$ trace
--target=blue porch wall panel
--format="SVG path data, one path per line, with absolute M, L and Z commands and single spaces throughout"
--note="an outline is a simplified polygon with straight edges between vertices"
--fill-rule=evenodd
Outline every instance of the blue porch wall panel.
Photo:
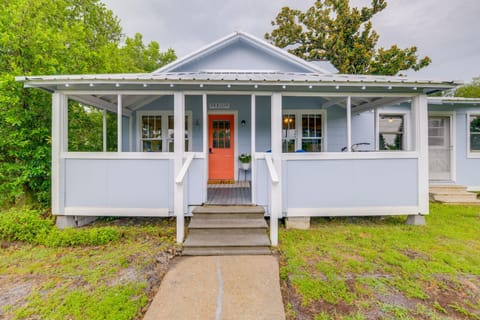
M 271 149 L 271 98 L 268 96 L 257 96 L 256 99 L 256 115 L 255 113 L 256 121 L 256 128 L 255 126 L 256 134 L 255 140 L 256 148 L 256 152 L 265 152 Z
M 455 153 L 456 167 L 453 169 L 456 170 L 456 184 L 474 187 L 480 187 L 480 158 L 468 158 L 467 139 L 468 128 L 469 124 L 467 116 L 468 112 L 480 112 L 480 107 L 467 106 L 463 105 L 429 105 L 429 111 L 451 112 L 455 112 L 455 141 L 456 155 Z
M 174 72 L 195 72 L 207 70 L 271 70 L 285 72 L 312 72 L 294 63 L 289 62 L 283 58 L 280 58 L 268 52 L 240 39 L 235 42 L 212 53 L 172 70 Z
M 285 208 L 346 208 L 384 206 L 418 206 L 418 178 L 417 159 L 371 159 L 351 160 L 318 160 L 284 161 L 285 173 L 284 177 L 285 190 L 284 194 L 286 198 Z
M 65 178 L 65 206 L 70 207 L 120 208 L 169 208 L 169 211 L 173 211 L 173 162 L 169 160 L 100 160 L 66 159 Z

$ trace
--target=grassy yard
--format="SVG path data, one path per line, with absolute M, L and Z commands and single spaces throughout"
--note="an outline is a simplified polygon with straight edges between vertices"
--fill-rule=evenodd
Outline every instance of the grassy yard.
M 427 226 L 405 226 L 405 217 L 340 219 L 313 219 L 311 231 L 291 230 L 280 230 L 281 275 L 284 299 L 289 319 L 480 319 L 480 207 L 468 207 L 431 204 L 431 214 L 427 218 Z
M 175 230 L 174 223 L 169 221 L 124 219 L 96 224 L 92 228 L 109 225 L 121 234 L 120 239 L 101 246 L 48 247 L 43 245 L 34 245 L 17 242 L 2 242 L 0 252 L 0 318 L 13 319 L 129 319 L 140 318 L 146 306 L 159 285 L 162 275 L 168 267 L 168 262 L 174 253 Z

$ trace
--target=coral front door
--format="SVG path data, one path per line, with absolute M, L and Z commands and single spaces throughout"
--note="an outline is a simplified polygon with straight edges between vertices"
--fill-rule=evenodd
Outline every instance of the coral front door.
M 209 180 L 212 181 L 226 180 L 234 182 L 234 116 L 230 114 L 216 114 L 214 115 L 209 115 L 208 119 L 209 127 Z

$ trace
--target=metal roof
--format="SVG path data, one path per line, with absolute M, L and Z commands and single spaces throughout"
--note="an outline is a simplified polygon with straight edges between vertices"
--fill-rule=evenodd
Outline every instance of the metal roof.
M 183 72 L 152 74 L 100 74 L 78 75 L 23 76 L 21 77 L 16 77 L 16 81 L 22 81 L 28 83 L 56 83 L 63 84 L 67 83 L 96 82 L 106 83 L 113 82 L 140 82 L 144 81 L 159 82 L 221 82 L 225 83 L 229 82 L 236 83 L 304 83 L 321 84 L 344 83 L 355 83 L 368 85 L 385 84 L 401 84 L 414 86 L 417 85 L 451 88 L 462 83 L 451 81 L 425 80 L 418 80 L 405 77 L 393 76 L 383 76 L 339 74 L 268 72 L 252 72 L 233 71 L 231 72 Z

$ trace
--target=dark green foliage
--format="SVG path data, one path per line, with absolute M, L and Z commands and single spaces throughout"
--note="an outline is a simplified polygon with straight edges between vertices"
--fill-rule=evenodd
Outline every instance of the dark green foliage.
M 480 98 L 480 78 L 474 78 L 474 80 L 470 83 L 464 86 L 458 88 L 455 92 L 455 96 L 459 97 L 472 98 Z
M 14 208 L 10 210 L 0 214 L 0 238 L 9 241 L 22 241 L 30 243 L 36 243 L 37 239 L 45 237 L 51 230 L 53 226 L 53 221 L 50 219 L 43 219 L 39 211 L 24 208 L 23 209 Z
M 98 0 L 7 0 L 0 3 L 0 136 L 0 206 L 8 206 L 13 204 L 38 203 L 48 207 L 50 199 L 51 109 L 51 94 L 33 89 L 24 89 L 22 83 L 15 82 L 14 77 L 24 75 L 79 74 L 95 73 L 149 72 L 175 59 L 175 53 L 170 49 L 165 52 L 160 52 L 158 43 L 154 42 L 144 45 L 140 33 L 131 38 L 127 38 L 124 47 L 120 45 L 122 36 L 119 19 Z M 97 131 L 102 129 L 96 112 L 88 112 L 82 106 L 70 107 L 72 131 L 69 141 L 72 151 L 97 150 L 102 146 Z M 113 127 L 108 137 L 108 149 L 114 151 L 116 147 L 116 120 L 110 120 L 108 124 L 109 128 Z M 96 138 L 91 141 L 86 138 Z
M 34 210 L 26 208 L 15 208 L 0 214 L 0 239 L 8 241 L 21 241 L 33 244 L 40 244 L 49 247 L 91 246 L 103 245 L 120 239 L 121 233 L 116 229 L 112 227 L 84 228 L 75 229 L 69 228 L 62 230 L 57 229 L 51 218 L 43 218 L 38 210 Z
M 371 7 L 351 8 L 349 0 L 317 0 L 314 5 L 304 12 L 287 7 L 283 8 L 272 23 L 275 28 L 270 34 L 266 33 L 265 38 L 269 40 L 275 45 L 281 48 L 288 48 L 291 53 L 307 60 L 329 60 L 341 73 L 354 74 L 371 74 L 394 75 L 403 70 L 413 69 L 418 70 L 428 65 L 432 61 L 427 56 L 421 59 L 417 58 L 417 48 L 413 46 L 409 48 L 401 49 L 396 44 L 387 49 L 376 47 L 379 37 L 372 27 L 371 19 L 378 13 L 385 9 L 387 5 L 386 0 L 371 0 Z

